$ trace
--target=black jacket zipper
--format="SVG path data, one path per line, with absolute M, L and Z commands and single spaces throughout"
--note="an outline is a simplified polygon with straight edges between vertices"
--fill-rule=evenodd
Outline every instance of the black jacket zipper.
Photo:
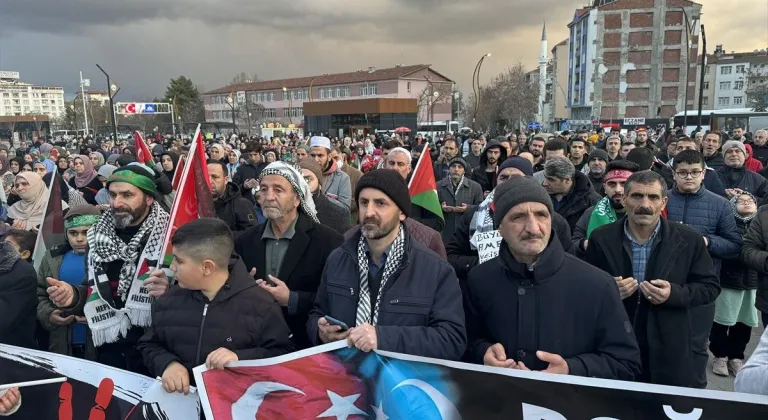
M 196 365 L 202 364 L 202 361 L 200 360 L 202 340 L 203 338 L 204 326 L 208 309 L 209 303 L 205 303 L 203 311 L 199 334 L 197 347 L 196 352 Z

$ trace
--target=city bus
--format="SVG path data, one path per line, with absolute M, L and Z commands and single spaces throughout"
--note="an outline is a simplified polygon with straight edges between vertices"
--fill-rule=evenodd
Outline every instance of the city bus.
M 702 110 L 701 126 L 704 131 L 712 130 L 730 132 L 736 127 L 742 127 L 745 131 L 752 132 L 761 129 L 768 128 L 768 112 L 757 112 L 747 108 L 737 108 L 735 109 Z M 687 123 L 685 127 L 685 132 L 690 134 L 698 127 L 698 110 L 687 110 Z M 670 123 L 673 128 L 684 127 L 685 113 L 681 111 L 671 119 Z

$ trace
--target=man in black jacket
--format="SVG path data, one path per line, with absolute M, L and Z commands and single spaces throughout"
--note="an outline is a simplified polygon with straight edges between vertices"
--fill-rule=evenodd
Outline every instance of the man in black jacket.
M 543 186 L 547 191 L 552 199 L 555 211 L 565 218 L 573 231 L 579 219 L 586 210 L 597 203 L 601 197 L 594 189 L 590 180 L 583 173 L 576 171 L 574 166 L 567 158 L 561 157 L 548 158 L 545 164 Z
M 489 141 L 484 152 L 480 159 L 480 165 L 473 170 L 471 176 L 472 180 L 480 184 L 485 195 L 486 195 L 496 187 L 498 171 L 498 167 L 507 157 L 505 148 L 501 146 L 499 142 L 495 139 Z
M 246 150 L 247 154 L 247 162 L 239 166 L 236 173 L 232 175 L 232 182 L 240 187 L 242 196 L 255 204 L 256 200 L 252 193 L 252 189 L 257 186 L 260 173 L 266 166 L 266 163 L 262 162 L 261 151 L 261 145 L 255 142 L 251 142 Z
M 344 241 L 342 235 L 329 227 L 319 223 L 311 193 L 307 184 L 298 168 L 291 164 L 283 162 L 273 162 L 263 170 L 260 176 L 258 200 L 267 221 L 242 233 L 235 242 L 235 251 L 242 257 L 246 267 L 255 275 L 260 286 L 272 294 L 281 306 L 285 317 L 293 335 L 292 339 L 297 349 L 303 349 L 310 345 L 306 332 L 307 317 L 312 307 L 328 255 Z
M 762 176 L 747 169 L 745 165 L 747 154 L 746 148 L 744 144 L 737 140 L 731 140 L 724 143 L 722 150 L 725 164 L 717 172 L 725 188 L 726 198 L 730 199 L 742 192 L 748 192 L 757 198 L 758 202 L 768 196 L 768 181 Z
M 496 367 L 622 380 L 632 380 L 641 370 L 639 349 L 613 280 L 609 275 L 564 252 L 559 242 L 553 238 L 551 224 L 554 211 L 548 193 L 531 178 L 515 177 L 497 188 L 494 195 L 494 223 L 503 238 L 499 246 L 499 256 L 474 268 L 468 275 L 466 301 L 469 358 L 474 362 Z
M 704 155 L 707 167 L 711 168 L 718 172 L 724 165 L 723 157 L 719 151 L 722 144 L 721 134 L 716 131 L 712 131 L 705 134 L 701 144 L 702 155 Z
M 235 184 L 228 181 L 228 171 L 226 165 L 218 160 L 209 160 L 207 165 L 211 184 L 211 190 L 214 201 L 214 207 L 218 218 L 224 221 L 231 230 L 236 235 L 256 224 L 256 214 L 252 203 L 248 200 L 242 197 L 239 187 Z
M 627 216 L 613 223 L 600 227 L 592 233 L 586 252 L 586 261 L 614 276 L 641 350 L 643 372 L 637 379 L 643 382 L 676 386 L 695 387 L 698 377 L 693 360 L 692 333 L 690 309 L 714 302 L 720 291 L 718 280 L 713 268 L 713 264 L 701 235 L 684 225 L 670 222 L 660 216 L 667 203 L 666 184 L 659 174 L 647 170 L 634 173 L 626 182 L 624 204 Z
M 437 255 L 412 239 L 403 221 L 408 217 L 411 204 L 407 186 L 398 173 L 390 170 L 376 170 L 365 174 L 359 181 L 354 196 L 360 208 L 361 230 L 330 255 L 324 270 L 314 307 L 307 323 L 308 336 L 314 345 L 343 340 L 363 351 L 382 350 L 457 361 L 466 349 L 466 339 L 461 292 L 455 275 L 450 266 Z M 342 322 L 345 326 L 330 322 L 326 315 Z
M 188 394 L 194 367 L 204 363 L 208 368 L 223 369 L 230 362 L 274 357 L 293 351 L 289 330 L 279 306 L 273 297 L 254 282 L 239 257 L 232 255 L 234 244 L 232 233 L 222 220 L 205 218 L 192 221 L 180 227 L 172 238 L 174 258 L 171 268 L 179 287 L 174 287 L 153 305 L 153 324 L 139 341 L 138 348 L 150 373 L 162 377 L 163 388 L 168 392 L 181 392 Z M 198 330 L 198 334 L 189 334 L 193 330 Z

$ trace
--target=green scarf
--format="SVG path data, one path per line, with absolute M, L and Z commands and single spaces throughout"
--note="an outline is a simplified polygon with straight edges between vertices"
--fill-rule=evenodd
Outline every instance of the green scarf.
M 590 217 L 585 238 L 589 239 L 594 230 L 602 226 L 615 222 L 617 219 L 616 213 L 610 202 L 610 197 L 604 197 L 595 205 Z

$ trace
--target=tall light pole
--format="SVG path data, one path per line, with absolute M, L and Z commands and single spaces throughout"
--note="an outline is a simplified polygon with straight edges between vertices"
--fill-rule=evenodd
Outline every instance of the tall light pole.
M 81 93 L 83 105 L 83 111 L 85 130 L 85 136 L 87 136 L 89 131 L 87 115 L 86 100 L 85 92 L 84 91 L 84 87 L 90 87 L 90 79 L 83 79 L 83 74 L 80 70 L 80 81 Z
M 113 134 L 113 138 L 116 143 L 118 138 L 117 132 L 117 128 L 113 97 L 112 91 L 118 88 L 113 89 L 113 87 L 111 83 L 109 74 L 103 69 L 100 65 L 96 64 L 97 68 L 106 76 L 107 82 L 107 90 L 109 94 L 109 100 L 111 112 L 110 111 L 111 117 L 112 126 Z
M 235 106 L 234 97 L 233 99 L 234 92 L 232 92 L 227 98 L 227 102 L 230 107 L 231 107 L 232 111 L 233 135 L 234 134 L 237 127 L 236 123 L 235 114 Z
M 685 130 L 687 130 L 687 113 L 689 92 L 688 85 L 689 83 L 688 76 L 690 69 L 690 65 L 689 61 L 690 57 L 690 52 L 692 45 L 690 37 L 698 35 L 698 26 L 699 22 L 697 18 L 692 22 L 690 21 L 684 8 L 681 8 L 685 19 L 686 32 L 685 30 L 687 47 L 686 54 L 686 68 L 684 76 L 685 95 L 684 112 L 684 120 L 683 125 Z M 698 39 L 697 41 L 697 47 L 698 45 Z M 702 61 L 702 67 L 704 64 Z
M 293 125 L 292 124 L 292 118 L 291 114 L 292 110 L 292 98 L 286 87 L 283 87 L 284 97 L 284 99 L 287 95 L 289 103 L 288 110 L 289 124 Z
M 702 45 L 702 66 L 700 72 L 699 96 L 698 109 L 698 125 L 697 129 L 700 130 L 702 129 L 702 117 L 703 95 L 704 78 L 705 74 L 706 60 L 707 55 L 706 50 L 706 42 L 705 29 L 703 23 L 700 26 L 701 31 Z M 712 121 L 710 121 L 710 128 L 712 125 Z
M 476 101 L 472 121 L 472 130 L 475 131 L 476 118 L 480 102 L 480 83 L 479 79 L 481 66 L 485 58 L 491 56 L 491 53 L 487 53 L 481 57 L 477 64 L 473 73 L 473 77 L 472 82 Z

